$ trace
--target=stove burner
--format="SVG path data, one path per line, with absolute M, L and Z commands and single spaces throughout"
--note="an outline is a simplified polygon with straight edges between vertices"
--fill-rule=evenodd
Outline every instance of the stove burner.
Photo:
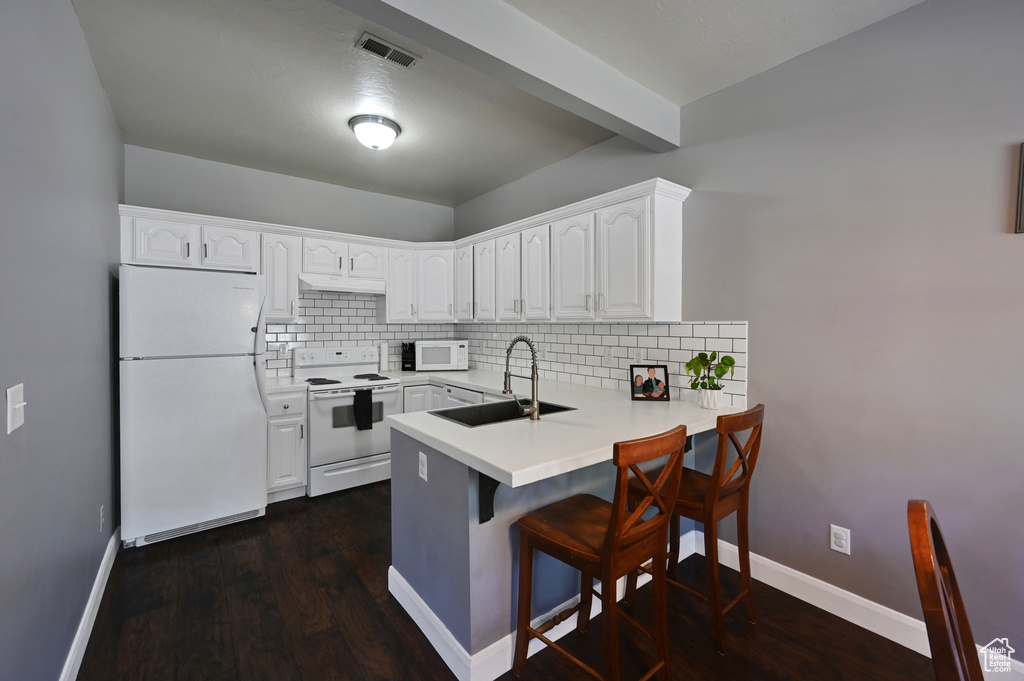
M 380 375 L 375 373 L 369 373 L 363 374 L 354 375 L 353 378 L 356 379 L 373 381 L 390 380 L 389 377 Z
M 338 384 L 342 381 L 332 379 L 324 378 L 310 378 L 305 381 L 312 385 L 317 385 Z

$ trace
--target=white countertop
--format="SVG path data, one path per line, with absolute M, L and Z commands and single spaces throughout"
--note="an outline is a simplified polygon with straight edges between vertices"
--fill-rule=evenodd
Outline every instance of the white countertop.
M 386 422 L 393 428 L 510 487 L 518 487 L 612 459 L 612 443 L 661 433 L 682 424 L 688 425 L 688 435 L 715 429 L 718 415 L 741 411 L 733 406 L 714 411 L 702 409 L 695 403 L 683 401 L 658 402 L 632 401 L 628 392 L 542 380 L 539 384 L 539 400 L 576 408 L 571 411 L 546 414 L 538 421 L 523 419 L 470 428 L 426 412 L 417 412 L 386 417 Z M 499 372 L 472 370 L 463 372 L 439 372 L 433 373 L 387 372 L 402 378 L 404 384 L 440 383 L 500 394 L 503 378 Z M 513 387 L 519 397 L 529 396 L 529 381 L 514 378 Z
M 266 390 L 268 394 L 282 393 L 287 392 L 306 392 L 308 385 L 305 381 L 295 379 L 292 377 L 279 377 L 275 378 L 268 378 L 266 381 Z

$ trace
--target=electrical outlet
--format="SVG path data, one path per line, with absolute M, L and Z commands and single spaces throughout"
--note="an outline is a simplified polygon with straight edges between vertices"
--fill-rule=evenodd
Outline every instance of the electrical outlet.
M 424 452 L 419 452 L 419 475 L 424 481 L 428 481 L 428 472 L 427 457 Z
M 536 346 L 537 354 L 537 358 L 540 360 L 546 359 L 546 347 L 542 344 L 538 343 Z
M 613 356 L 613 351 L 612 347 L 603 347 L 603 360 L 606 366 L 610 365 L 614 361 Z
M 632 354 L 634 362 L 639 364 L 639 363 L 643 362 L 643 349 L 639 347 L 633 349 Z
M 102 532 L 104 528 L 105 520 L 105 509 L 103 504 L 99 508 L 99 531 Z
M 849 555 L 851 554 L 850 543 L 851 534 L 849 529 L 830 524 L 830 548 L 835 551 Z

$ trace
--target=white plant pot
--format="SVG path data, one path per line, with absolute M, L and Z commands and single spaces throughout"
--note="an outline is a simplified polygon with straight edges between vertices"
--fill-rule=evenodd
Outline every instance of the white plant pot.
M 720 409 L 726 406 L 726 398 L 723 390 L 719 390 L 699 389 L 699 404 L 702 408 L 714 410 Z

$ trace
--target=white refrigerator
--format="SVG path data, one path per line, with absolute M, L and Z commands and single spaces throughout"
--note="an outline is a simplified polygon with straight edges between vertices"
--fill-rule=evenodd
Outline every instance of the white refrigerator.
M 267 417 L 266 412 L 262 277 L 246 274 L 122 265 L 119 270 L 119 322 L 121 530 L 125 547 L 146 544 L 262 515 L 266 506 Z

